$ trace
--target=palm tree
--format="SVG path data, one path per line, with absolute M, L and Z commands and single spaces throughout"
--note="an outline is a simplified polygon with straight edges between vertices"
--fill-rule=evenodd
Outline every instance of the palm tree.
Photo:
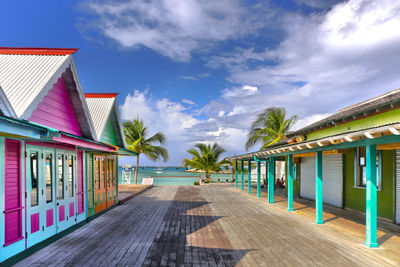
M 282 140 L 286 135 L 295 122 L 297 116 L 293 115 L 290 119 L 286 119 L 286 112 L 285 108 L 271 107 L 266 109 L 261 113 L 257 115 L 257 118 L 252 124 L 248 134 L 248 139 L 245 145 L 246 150 L 248 150 L 252 147 L 259 143 L 262 145 L 260 150 L 265 148 Z
M 224 160 L 219 161 L 220 156 L 227 151 L 216 143 L 215 142 L 213 146 L 199 143 L 194 147 L 186 151 L 194 157 L 191 159 L 184 159 L 183 164 L 186 167 L 194 168 L 199 169 L 205 172 L 206 176 L 206 181 L 209 181 L 211 172 L 216 172 L 221 170 L 221 165 L 228 162 Z
M 131 121 L 127 121 L 123 123 L 125 137 L 128 145 L 128 149 L 137 153 L 137 159 L 135 175 L 135 184 L 137 184 L 137 179 L 139 163 L 139 158 L 142 153 L 150 159 L 155 161 L 161 158 L 166 162 L 169 158 L 168 151 L 164 147 L 152 145 L 158 143 L 162 145 L 166 144 L 166 138 L 164 134 L 160 132 L 157 133 L 151 137 L 148 137 L 149 133 L 148 128 L 144 126 L 143 121 L 138 118 Z

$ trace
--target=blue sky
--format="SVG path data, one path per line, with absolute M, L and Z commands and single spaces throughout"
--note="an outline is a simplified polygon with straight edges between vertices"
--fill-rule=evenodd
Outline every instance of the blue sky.
M 128 120 L 140 115 L 153 133 L 161 131 L 167 135 L 170 154 L 169 165 L 180 165 L 188 149 L 196 142 L 218 142 L 227 149 L 226 155 L 243 153 L 247 131 L 256 114 L 270 106 L 281 106 L 286 108 L 289 115 L 298 114 L 297 128 L 327 116 L 344 107 L 399 87 L 400 81 L 399 71 L 400 51 L 400 4 L 394 0 L 353 0 L 344 2 L 332 0 L 251 1 L 231 0 L 210 1 L 206 0 L 190 0 L 74 1 L 14 1 L 2 1 L 2 15 L 0 19 L 1 46 L 66 47 L 75 47 L 80 49 L 74 56 L 81 82 L 85 92 L 119 92 L 118 100 L 123 119 Z M 147 160 L 142 160 L 145 165 L 154 164 Z

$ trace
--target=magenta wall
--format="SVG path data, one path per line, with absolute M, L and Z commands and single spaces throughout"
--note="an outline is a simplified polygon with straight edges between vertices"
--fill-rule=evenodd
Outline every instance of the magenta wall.
M 75 111 L 74 111 L 71 99 L 63 79 L 64 78 L 60 77 L 53 87 L 38 106 L 29 119 L 31 121 L 69 133 L 80 136 L 82 136 L 82 134 L 78 120 Z
M 20 171 L 21 173 L 20 152 L 21 143 L 18 141 L 6 139 L 5 144 L 5 212 L 5 245 L 7 245 L 23 238 L 22 231 L 22 218 L 21 183 L 21 178 Z

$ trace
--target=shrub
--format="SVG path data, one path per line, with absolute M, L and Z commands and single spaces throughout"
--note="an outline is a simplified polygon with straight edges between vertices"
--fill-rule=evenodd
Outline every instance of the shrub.
M 199 184 L 199 182 L 195 181 L 194 184 L 196 186 L 200 185 Z

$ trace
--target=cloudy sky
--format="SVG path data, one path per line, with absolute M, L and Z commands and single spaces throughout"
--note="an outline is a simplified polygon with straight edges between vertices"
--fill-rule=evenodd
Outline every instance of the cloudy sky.
M 285 107 L 289 115 L 296 114 L 299 118 L 295 127 L 298 128 L 332 114 L 341 108 L 400 87 L 400 0 L 355 0 L 348 1 L 324 0 L 251 1 L 231 0 L 154 0 L 104 1 L 87 0 L 75 2 L 67 1 L 5 1 L 2 6 L 3 11 L 0 21 L 1 46 L 77 47 L 81 49 L 74 55 L 84 92 L 120 92 L 118 98 L 123 121 L 141 116 L 152 133 L 161 131 L 166 134 L 171 158 L 167 165 L 180 165 L 188 149 L 197 142 L 218 142 L 228 151 L 226 155 L 243 153 L 247 132 L 257 113 L 270 106 Z M 155 165 L 147 160 L 143 160 L 142 165 Z

